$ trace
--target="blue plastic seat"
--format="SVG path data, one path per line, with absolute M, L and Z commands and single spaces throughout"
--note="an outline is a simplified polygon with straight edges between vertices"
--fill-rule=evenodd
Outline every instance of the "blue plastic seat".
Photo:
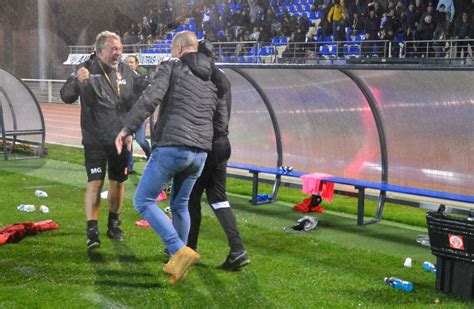
M 320 10 L 318 10 L 315 15 L 316 20 L 317 19 L 321 19 L 322 17 L 322 11 Z
M 257 49 L 256 47 L 252 47 L 247 54 L 247 56 L 252 56 L 257 54 Z

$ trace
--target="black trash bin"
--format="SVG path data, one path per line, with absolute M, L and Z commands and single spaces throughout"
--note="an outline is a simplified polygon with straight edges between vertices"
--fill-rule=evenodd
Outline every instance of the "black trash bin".
M 468 299 L 474 299 L 474 218 L 464 218 L 449 216 L 441 212 L 427 212 L 427 222 L 432 253 L 437 257 L 436 287 L 441 291 L 457 296 Z

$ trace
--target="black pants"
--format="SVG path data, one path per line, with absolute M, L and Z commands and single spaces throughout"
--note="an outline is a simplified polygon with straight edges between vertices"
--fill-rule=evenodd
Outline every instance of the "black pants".
M 238 229 L 236 220 L 229 203 L 227 199 L 226 190 L 226 177 L 227 161 L 230 156 L 231 149 L 227 137 L 213 142 L 213 151 L 210 152 L 206 161 L 205 166 L 201 175 L 196 182 L 191 193 L 189 203 L 189 209 L 191 224 L 187 246 L 197 250 L 197 246 L 201 221 L 201 198 L 205 189 L 208 202 L 214 212 L 226 234 L 231 252 L 238 252 L 244 250 Z

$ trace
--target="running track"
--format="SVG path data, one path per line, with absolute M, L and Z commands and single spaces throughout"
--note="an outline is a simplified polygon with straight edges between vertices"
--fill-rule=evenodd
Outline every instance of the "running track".
M 40 106 L 42 110 L 45 122 L 46 132 L 46 143 L 69 145 L 74 146 L 82 146 L 81 143 L 80 112 L 80 105 L 76 104 L 48 103 L 41 103 Z M 137 144 L 134 148 L 134 155 L 145 155 Z

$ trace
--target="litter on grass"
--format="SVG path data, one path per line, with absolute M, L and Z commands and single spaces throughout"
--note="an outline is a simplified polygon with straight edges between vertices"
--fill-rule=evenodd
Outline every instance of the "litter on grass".
M 107 199 L 108 195 L 108 191 L 105 191 L 101 193 L 101 199 Z
M 284 228 L 285 230 L 301 232 L 307 232 L 312 230 L 316 228 L 318 222 L 317 218 L 310 216 L 305 216 L 297 220 L 296 224 L 289 228 Z
M 41 205 L 39 209 L 40 212 L 43 213 L 49 213 L 49 208 L 45 205 Z
M 35 192 L 35 196 L 45 198 L 49 197 L 48 196 L 48 195 L 45 191 L 37 190 Z
M 145 220 L 144 219 L 142 220 L 136 221 L 135 225 L 139 227 L 147 228 L 150 227 L 149 223 Z
M 21 204 L 16 208 L 20 211 L 25 212 L 34 212 L 36 210 L 35 205 L 29 204 Z
M 430 247 L 430 242 L 429 235 L 418 235 L 415 241 L 423 246 Z
M 404 263 L 404 267 L 411 268 L 412 266 L 412 259 L 409 257 L 407 257 Z

